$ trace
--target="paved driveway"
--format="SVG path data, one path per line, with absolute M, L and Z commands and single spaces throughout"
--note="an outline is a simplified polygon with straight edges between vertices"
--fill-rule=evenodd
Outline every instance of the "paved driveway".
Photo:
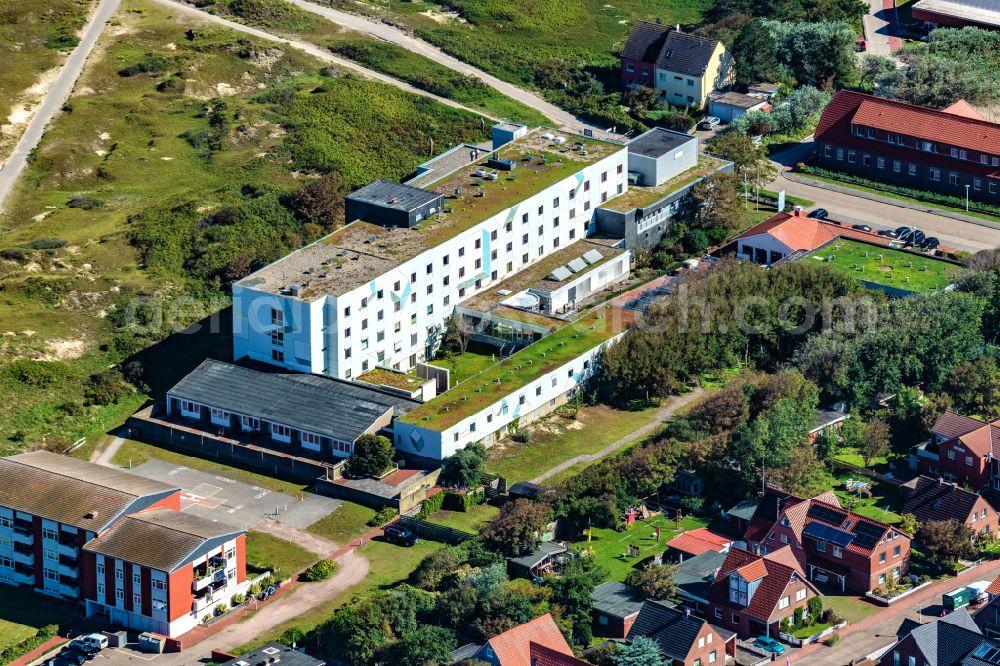
M 179 486 L 183 489 L 181 501 L 182 510 L 212 520 L 250 528 L 267 518 L 301 529 L 305 528 L 338 508 L 342 502 L 338 500 L 311 494 L 302 499 L 220 476 L 157 460 L 150 460 L 130 470 L 139 475 Z

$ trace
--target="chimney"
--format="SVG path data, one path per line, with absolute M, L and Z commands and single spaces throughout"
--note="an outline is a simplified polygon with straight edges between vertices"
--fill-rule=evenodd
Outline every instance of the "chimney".
M 795 207 L 794 205 L 793 213 L 795 217 L 801 217 L 802 215 L 803 210 L 802 206 L 798 205 L 796 205 Z

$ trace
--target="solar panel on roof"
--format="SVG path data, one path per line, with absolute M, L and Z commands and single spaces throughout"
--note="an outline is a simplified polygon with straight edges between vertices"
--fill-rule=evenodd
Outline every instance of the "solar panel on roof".
M 844 520 L 847 514 L 834 508 L 812 503 L 807 512 L 807 516 L 830 524 L 839 526 Z
M 589 264 L 593 264 L 603 259 L 603 255 L 597 250 L 590 250 L 583 255 L 583 259 Z
M 576 273 L 581 271 L 586 268 L 588 264 L 583 259 L 579 258 L 575 258 L 569 262 L 567 266 L 572 272 Z
M 565 266 L 561 266 L 552 271 L 549 275 L 548 278 L 556 281 L 560 281 L 564 280 L 569 277 L 570 277 L 571 273 Z
M 821 523 L 813 522 L 806 526 L 802 534 L 824 541 L 829 542 L 841 547 L 845 547 L 851 544 L 854 540 L 854 535 Z
M 973 656 L 982 660 L 995 664 L 1000 664 L 1000 649 L 990 644 L 983 644 L 977 648 L 973 654 Z
M 866 549 L 870 549 L 878 544 L 885 532 L 885 528 L 864 522 L 859 522 L 854 529 L 856 535 L 855 544 Z

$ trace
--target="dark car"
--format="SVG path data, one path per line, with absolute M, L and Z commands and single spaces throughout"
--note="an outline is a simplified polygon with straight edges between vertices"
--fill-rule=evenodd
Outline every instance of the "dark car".
M 85 651 L 82 647 L 75 645 L 72 642 L 63 648 L 58 655 L 58 658 L 74 663 L 78 666 L 82 664 L 86 661 L 95 658 L 97 653 Z
M 894 230 L 890 230 L 886 229 L 887 230 L 881 230 L 877 232 L 877 235 L 888 238 L 893 239 L 897 238 L 897 234 Z
M 398 545 L 409 547 L 415 545 L 419 541 L 416 535 L 406 528 L 395 524 L 384 527 L 384 537 L 391 543 Z
M 827 218 L 829 214 L 827 210 L 822 208 L 818 208 L 813 210 L 808 213 L 807 217 L 821 220 Z
M 895 229 L 895 237 L 899 239 L 904 239 L 902 238 L 913 230 L 909 227 L 905 226 L 902 226 Z
M 868 225 L 862 224 L 855 224 L 850 228 L 857 230 L 868 232 L 872 232 L 872 228 Z
M 45 662 L 45 666 L 81 666 L 86 660 L 85 656 L 77 652 L 73 651 L 67 655 L 60 654 L 60 655 L 49 659 Z
M 907 243 L 910 245 L 919 247 L 926 237 L 925 233 L 919 230 L 915 230 L 908 236 Z
M 940 242 L 938 238 L 934 237 L 927 237 L 921 244 L 921 248 L 928 250 L 936 250 L 940 246 Z

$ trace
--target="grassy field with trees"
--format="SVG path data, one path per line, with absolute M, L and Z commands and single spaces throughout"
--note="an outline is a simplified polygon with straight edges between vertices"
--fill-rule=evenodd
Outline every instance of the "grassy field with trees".
M 227 30 L 176 16 L 142 0 L 127 0 L 100 41 L 64 113 L 55 119 L 1 216 L 6 233 L 0 252 L 0 421 L 5 424 L 0 453 L 39 443 L 58 450 L 82 435 L 96 435 L 122 422 L 150 393 L 160 392 L 205 357 L 227 358 L 231 348 L 225 287 L 233 280 L 343 223 L 342 195 L 378 177 L 401 178 L 429 156 L 432 139 L 436 150 L 484 138 L 478 118 L 383 84 L 337 74 L 295 51 L 251 40 Z M 216 330 L 166 337 L 217 312 Z

